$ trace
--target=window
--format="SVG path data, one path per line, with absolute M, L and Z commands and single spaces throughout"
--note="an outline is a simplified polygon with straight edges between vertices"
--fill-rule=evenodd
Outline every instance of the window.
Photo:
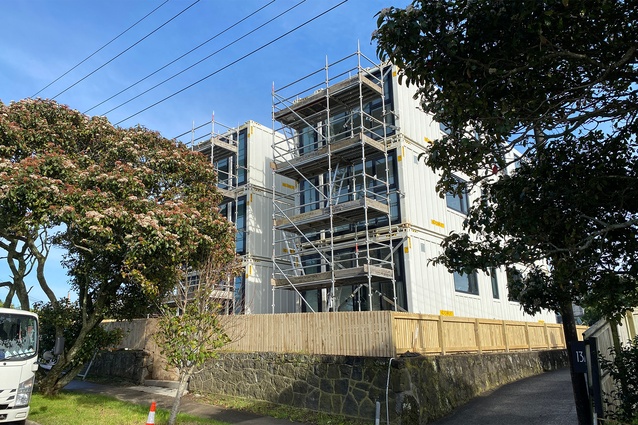
M 491 268 L 490 271 L 491 282 L 493 298 L 495 299 L 499 299 L 500 298 L 498 285 L 497 270 L 496 268 Z
M 235 277 L 234 284 L 234 314 L 245 314 L 245 275 L 241 274 L 240 276 Z
M 466 187 L 465 186 L 465 182 L 457 178 L 458 183 L 464 186 L 460 193 L 450 192 L 446 193 L 446 201 L 447 207 L 452 209 L 463 214 L 468 214 L 469 200 Z
M 218 176 L 218 187 L 227 190 L 232 189 L 233 184 L 232 173 L 232 166 L 233 168 L 232 158 L 226 158 L 219 161 L 215 162 L 214 167 L 216 169 Z
M 10 362 L 15 361 L 20 362 L 36 356 L 38 339 L 37 328 L 38 323 L 35 317 L 19 314 L 3 313 L 0 317 L 0 359 L 4 362 Z
M 317 143 L 318 137 L 316 130 L 312 127 L 308 126 L 303 128 L 300 132 L 298 136 L 298 141 L 299 155 L 304 155 L 316 151 L 318 148 Z
M 236 235 L 236 252 L 239 254 L 245 254 L 246 250 L 245 240 L 246 236 L 246 197 L 242 197 L 237 200 L 236 211 L 236 220 L 235 224 L 237 232 Z
M 238 148 L 237 159 L 237 171 L 238 185 L 243 185 L 247 183 L 247 129 L 245 128 L 239 132 Z
M 310 211 L 320 208 L 320 202 L 321 198 L 320 193 L 318 189 L 319 182 L 319 178 L 316 176 L 310 178 L 307 180 L 301 180 L 299 183 L 300 192 L 299 190 L 300 202 L 300 213 L 304 213 Z
M 458 292 L 466 293 L 475 295 L 479 295 L 477 275 L 476 272 L 472 272 L 470 275 L 457 272 L 454 272 L 454 280 L 455 290 Z

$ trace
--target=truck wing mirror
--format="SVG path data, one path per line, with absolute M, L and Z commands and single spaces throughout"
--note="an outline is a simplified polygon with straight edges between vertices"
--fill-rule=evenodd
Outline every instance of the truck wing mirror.
M 61 337 L 56 337 L 55 346 L 54 344 L 53 354 L 56 356 L 61 355 L 64 351 L 64 345 L 65 341 L 64 337 L 59 336 Z

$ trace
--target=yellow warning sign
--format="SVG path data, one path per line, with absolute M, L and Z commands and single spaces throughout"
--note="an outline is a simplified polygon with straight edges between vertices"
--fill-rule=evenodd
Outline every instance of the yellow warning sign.
M 432 219 L 431 222 L 434 225 L 441 228 L 445 228 L 445 227 L 444 223 L 440 222 L 436 220 Z

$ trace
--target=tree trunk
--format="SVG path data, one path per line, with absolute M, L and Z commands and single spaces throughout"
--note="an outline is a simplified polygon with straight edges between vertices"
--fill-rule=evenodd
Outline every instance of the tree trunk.
M 76 365 L 70 369 L 67 369 L 82 347 L 86 337 L 90 331 L 101 323 L 102 317 L 91 316 L 89 321 L 85 322 L 72 346 L 61 356 L 59 360 L 40 382 L 39 386 L 42 393 L 46 395 L 55 395 L 65 386 L 74 379 L 77 374 L 83 369 L 83 363 Z
M 56 364 L 45 376 L 40 382 L 39 385 L 40 392 L 44 395 L 49 396 L 55 395 L 69 383 L 74 379 L 84 366 L 84 364 L 79 364 L 68 370 L 63 374 L 60 372 L 64 371 L 64 366 L 68 364 L 66 361 L 59 369 L 55 370 L 58 365 Z
M 569 350 L 570 343 L 578 341 L 578 334 L 574 318 L 571 302 L 564 303 L 561 309 L 561 314 L 563 321 L 563 329 L 568 351 L 568 355 L 571 378 L 572 386 L 579 425 L 591 425 L 591 408 L 587 391 L 587 385 L 584 374 L 574 372 L 573 359 Z
M 8 287 L 9 289 L 7 294 L 3 302 L 3 306 L 6 308 L 10 308 L 12 303 L 15 292 L 14 288 L 12 284 L 11 283 Z
M 179 412 L 181 403 L 181 399 L 184 393 L 187 388 L 188 382 L 192 374 L 194 367 L 192 366 L 185 369 L 187 370 L 180 371 L 180 378 L 178 386 L 171 410 L 169 418 L 168 425 L 175 425 L 176 423 L 177 416 Z

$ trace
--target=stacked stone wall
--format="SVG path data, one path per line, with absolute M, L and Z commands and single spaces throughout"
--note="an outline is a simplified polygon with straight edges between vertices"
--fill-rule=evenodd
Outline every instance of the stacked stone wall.
M 191 379 L 189 390 L 194 392 L 229 395 L 260 400 L 371 421 L 375 419 L 376 403 L 381 403 L 381 417 L 385 418 L 388 411 L 392 423 L 399 425 L 425 424 L 444 416 L 481 393 L 519 379 L 566 366 L 567 359 L 565 350 L 550 351 L 440 356 L 404 356 L 399 359 L 266 353 L 222 353 L 219 358 L 208 363 L 205 370 Z
M 130 382 L 137 384 L 143 384 L 145 380 L 151 378 L 153 362 L 151 354 L 142 350 L 118 350 L 114 351 L 102 351 L 97 354 L 90 366 L 88 373 L 88 377 L 115 378 Z

